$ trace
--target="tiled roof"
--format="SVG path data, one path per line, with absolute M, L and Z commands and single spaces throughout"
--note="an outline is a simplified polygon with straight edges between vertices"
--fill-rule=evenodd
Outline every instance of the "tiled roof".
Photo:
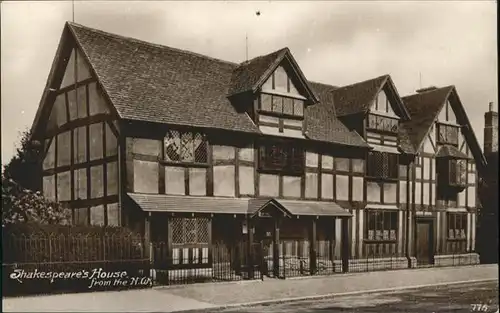
M 189 196 L 174 196 L 155 194 L 150 194 L 128 193 L 128 196 L 144 211 L 160 212 L 209 213 L 234 214 L 247 214 L 248 208 L 248 199 L 238 198 L 199 197 Z
M 259 133 L 258 129 L 245 112 L 237 112 L 226 97 L 231 75 L 236 64 L 223 61 L 181 50 L 169 48 L 115 35 L 73 24 L 69 25 L 84 53 L 88 58 L 111 101 L 122 118 L 135 120 L 182 125 L 228 129 L 239 131 Z
M 297 215 L 330 216 L 347 217 L 351 216 L 351 213 L 334 202 L 324 202 L 287 200 L 283 200 L 279 199 L 278 202 L 293 214 Z
M 307 137 L 316 140 L 327 142 L 332 142 L 352 146 L 370 147 L 359 134 L 354 131 L 350 131 L 335 115 L 335 106 L 334 101 L 329 92 L 325 92 L 326 85 L 318 83 L 310 83 L 310 84 L 314 91 L 318 94 L 320 101 L 319 103 L 307 107 L 305 112 L 307 128 Z M 336 87 L 330 86 L 332 90 Z M 326 128 L 330 131 L 325 131 Z
M 104 89 L 121 118 L 132 120 L 210 128 L 261 134 L 260 130 L 246 113 L 235 109 L 228 98 L 229 94 L 246 89 L 255 84 L 258 75 L 262 76 L 263 69 L 288 52 L 287 47 L 263 57 L 254 59 L 240 65 L 181 50 L 124 37 L 89 28 L 73 23 L 68 23 L 70 29 L 89 61 Z M 326 104 L 318 103 L 307 108 L 305 118 L 308 125 L 308 138 L 315 140 L 346 145 L 368 147 L 364 140 L 356 133 L 348 130 L 334 115 L 330 97 L 326 97 Z M 319 84 L 315 84 L 311 88 L 315 91 Z M 243 70 L 249 71 L 246 75 Z
M 405 133 L 410 137 L 406 145 L 411 145 L 416 152 L 418 151 L 422 143 L 430 128 L 433 124 L 444 104 L 448 96 L 454 87 L 452 86 L 448 86 L 427 91 L 404 97 L 402 99 L 411 117 L 411 119 L 402 123 L 402 127 L 401 133 Z
M 268 70 L 278 63 L 281 60 L 288 50 L 288 48 L 284 48 L 267 55 L 257 57 L 248 61 L 242 63 L 242 64 L 235 68 L 232 74 L 228 95 L 232 95 L 248 91 L 252 91 L 255 86 Z
M 470 157 L 466 154 L 460 151 L 460 150 L 453 146 L 449 145 L 444 145 L 439 147 L 438 151 L 435 156 L 438 157 L 447 157 L 465 159 L 470 159 Z
M 379 90 L 389 77 L 389 75 L 384 75 L 379 77 L 361 82 L 346 86 L 341 87 L 334 90 L 333 94 L 337 116 L 343 116 L 365 112 L 369 109 Z
M 143 211 L 160 212 L 165 212 L 204 213 L 235 214 L 253 214 L 269 202 L 273 202 L 283 207 L 287 211 L 294 215 L 331 216 L 351 216 L 350 212 L 333 202 L 305 201 L 274 199 L 258 199 L 207 197 L 175 196 L 152 194 L 148 194 L 128 193 L 128 195 Z

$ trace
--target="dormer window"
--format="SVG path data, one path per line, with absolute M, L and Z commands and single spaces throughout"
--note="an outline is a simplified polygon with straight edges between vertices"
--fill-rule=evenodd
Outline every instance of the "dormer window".
M 295 117 L 303 117 L 304 113 L 304 100 L 289 97 L 267 94 L 263 92 L 260 96 L 260 110 L 264 113 L 270 113 L 284 116 Z
M 440 144 L 446 144 L 456 146 L 458 146 L 459 131 L 459 127 L 457 126 L 450 125 L 446 124 L 437 124 L 437 143 Z
M 381 132 L 393 133 L 397 134 L 398 130 L 399 120 L 395 118 L 388 117 L 375 114 L 369 114 L 368 119 L 367 128 L 373 130 L 375 130 Z

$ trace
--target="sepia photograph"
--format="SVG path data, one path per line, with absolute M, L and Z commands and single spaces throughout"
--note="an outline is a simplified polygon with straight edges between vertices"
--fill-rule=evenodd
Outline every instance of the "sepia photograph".
M 0 2 L 1 54 L 2 304 L 3 312 L 269 312 L 309 313 L 332 312 L 381 313 L 390 312 L 499 312 L 498 261 L 498 5 L 496 1 L 367 1 L 102 1 L 98 0 L 24 1 L 9 0 Z

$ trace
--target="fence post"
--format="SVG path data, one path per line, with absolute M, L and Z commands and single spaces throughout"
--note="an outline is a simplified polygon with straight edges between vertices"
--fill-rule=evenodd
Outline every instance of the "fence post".
M 49 243 L 49 262 L 52 262 L 52 236 L 49 235 L 48 239 Z
M 107 236 L 106 234 L 102 237 L 103 239 L 103 260 L 106 261 L 106 248 Z
M 341 219 L 342 223 L 341 224 L 341 244 L 342 266 L 342 271 L 345 273 L 349 271 L 349 236 L 348 225 L 349 219 L 345 217 L 344 217 L 342 218 Z
M 312 217 L 311 219 L 310 234 L 309 238 L 310 242 L 309 249 L 309 256 L 310 260 L 309 263 L 310 275 L 315 275 L 316 271 L 317 255 L 317 238 L 316 233 L 317 235 L 316 222 L 316 217 Z
M 247 241 L 248 239 L 247 246 L 247 266 L 248 276 L 249 280 L 254 278 L 254 273 L 253 254 L 252 256 L 253 250 L 253 228 L 252 221 L 249 217 L 247 220 Z
M 145 219 L 144 238 L 144 243 L 143 248 L 144 246 L 144 252 L 146 253 L 146 257 L 150 259 L 151 262 L 151 251 L 150 247 L 151 239 L 151 212 L 147 212 L 146 215 Z

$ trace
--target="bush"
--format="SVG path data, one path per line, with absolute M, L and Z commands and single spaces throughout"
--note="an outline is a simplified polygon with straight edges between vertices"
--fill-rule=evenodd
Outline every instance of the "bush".
M 68 224 L 71 216 L 69 210 L 59 203 L 54 202 L 47 199 L 38 191 L 35 192 L 24 188 L 13 180 L 8 178 L 2 177 L 2 227 L 11 224 L 33 222 L 48 224 Z

